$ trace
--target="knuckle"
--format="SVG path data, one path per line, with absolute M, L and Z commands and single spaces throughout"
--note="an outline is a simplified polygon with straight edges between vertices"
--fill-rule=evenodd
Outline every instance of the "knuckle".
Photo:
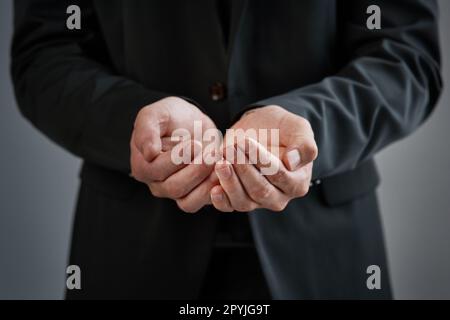
M 268 199 L 271 195 L 271 191 L 272 191 L 268 183 L 261 186 L 260 186 L 251 192 L 251 195 L 253 199 L 255 201 Z
M 135 147 L 139 149 L 140 151 L 142 144 L 143 146 L 144 138 L 143 133 L 139 126 L 139 123 L 135 123 L 135 128 L 134 128 L 132 136 L 133 138 L 130 143 L 133 143 Z
M 145 181 L 144 175 L 142 171 L 139 166 L 134 163 L 132 163 L 131 166 L 131 174 L 133 178 L 140 182 L 145 182 L 144 179 Z
M 288 203 L 287 201 L 281 201 L 283 202 L 278 202 L 274 203 L 274 204 L 271 209 L 271 210 L 276 212 L 280 212 L 284 210 L 285 210 L 286 207 Z
M 230 212 L 234 212 L 235 210 L 234 208 L 224 205 L 219 205 L 215 203 L 213 203 L 214 208 L 219 211 L 221 212 L 225 212 L 229 213 Z
M 237 166 L 236 166 L 239 172 L 239 174 L 244 175 L 248 175 L 250 172 L 250 168 L 248 164 L 237 164 Z
M 138 172 L 137 171 L 137 170 L 133 164 L 132 162 L 131 164 L 131 176 L 135 179 L 139 181 L 140 176 Z
M 169 105 L 183 104 L 187 104 L 187 101 L 183 99 L 176 96 L 171 96 L 163 98 L 159 101 L 161 104 L 171 106 Z
M 182 198 L 185 194 L 185 188 L 180 184 L 175 183 L 170 181 L 163 183 L 164 187 L 165 185 L 165 190 L 167 190 L 167 194 L 171 197 L 169 198 L 177 199 Z
M 144 158 L 148 161 L 151 161 L 154 157 L 159 151 L 155 144 L 151 143 L 147 141 L 145 141 L 141 144 L 143 144 L 142 149 L 142 154 Z
M 254 207 L 250 204 L 238 204 L 234 209 L 239 212 L 248 212 L 254 210 Z
M 203 180 L 203 179 L 207 174 L 211 173 L 214 169 L 212 166 L 208 166 L 203 163 L 199 165 L 197 165 L 197 170 L 194 171 L 191 176 L 193 180 Z
M 312 132 L 312 127 L 309 121 L 303 117 L 298 116 L 298 122 L 301 128 L 308 130 L 311 130 Z
M 318 148 L 315 142 L 311 142 L 304 145 L 304 150 L 305 156 L 309 161 L 313 161 L 317 158 L 318 154 Z
M 133 149 L 136 144 L 136 134 L 134 128 L 133 130 L 130 141 L 129 142 L 129 146 L 132 153 L 133 151 Z
M 149 174 L 152 180 L 155 181 L 160 182 L 164 181 L 165 177 L 162 170 L 151 170 Z
M 280 168 L 273 176 L 272 174 L 272 180 L 275 182 L 273 183 L 281 184 L 286 182 L 287 180 L 287 172 L 284 170 Z
M 151 184 L 148 186 L 151 194 L 155 197 L 159 198 L 163 198 L 165 196 L 161 189 L 154 186 L 154 185 Z
M 194 213 L 198 212 L 199 208 L 193 205 L 188 201 L 184 199 L 180 200 L 177 200 L 176 202 L 179 208 L 183 211 L 187 213 Z
M 221 211 L 226 212 L 230 212 L 230 213 L 235 211 L 235 209 L 231 207 L 227 206 L 225 206 L 225 207 L 221 209 Z
M 286 110 L 285 109 L 278 105 L 269 105 L 264 108 L 271 110 L 272 110 L 277 113 L 282 112 L 286 112 Z
M 143 113 L 143 109 L 141 109 L 137 114 L 133 124 L 134 133 L 136 133 L 136 129 L 139 127 L 142 117 Z M 136 138 L 136 134 L 134 134 L 135 139 Z
M 314 143 L 312 148 L 313 150 L 312 149 L 313 160 L 315 160 L 318 156 L 319 152 L 318 147 L 316 143 Z
M 297 188 L 295 193 L 297 197 L 302 197 L 306 196 L 309 191 L 309 183 L 301 183 Z

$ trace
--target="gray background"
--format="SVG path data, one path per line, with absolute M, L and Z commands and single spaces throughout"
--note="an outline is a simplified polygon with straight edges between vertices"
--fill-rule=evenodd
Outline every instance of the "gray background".
M 78 183 L 77 177 L 80 161 L 50 142 L 31 127 L 18 113 L 13 96 L 8 72 L 9 58 L 9 45 L 12 28 L 12 1 L 0 0 L 0 151 L 0 299 L 57 299 L 62 298 L 65 281 L 65 273 L 73 211 Z M 379 192 L 395 297 L 399 299 L 450 299 L 450 146 L 449 142 L 450 92 L 447 87 L 436 111 L 423 127 L 407 139 L 383 151 L 378 157 L 378 161 L 383 180 Z M 450 28 L 450 1 L 441 0 L 441 33 L 445 83 L 450 83 L 450 38 L 447 33 Z

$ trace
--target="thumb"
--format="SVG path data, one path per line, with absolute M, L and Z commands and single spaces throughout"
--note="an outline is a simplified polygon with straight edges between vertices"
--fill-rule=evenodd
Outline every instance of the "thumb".
M 286 167 L 291 171 L 293 171 L 315 160 L 318 155 L 318 148 L 314 138 L 314 134 L 309 121 L 302 117 L 295 115 L 291 115 L 285 118 L 283 124 L 280 134 L 281 143 L 286 147 L 286 151 L 283 155 L 282 160 Z
M 315 160 L 318 156 L 318 152 L 316 144 L 312 138 L 307 141 L 298 142 L 297 144 L 289 146 L 283 156 L 283 162 L 290 171 L 294 171 L 299 168 Z
M 134 135 L 135 146 L 139 150 L 146 161 L 150 162 L 162 152 L 162 136 L 164 135 L 167 128 L 167 121 L 164 113 L 158 112 L 154 112 L 157 110 L 153 110 L 145 114 L 138 118 L 135 124 Z
M 289 147 L 283 156 L 283 162 L 286 167 L 290 171 L 294 171 L 303 166 L 313 161 L 317 158 L 317 147 L 313 144 L 306 144 L 306 143 L 296 147 Z
M 162 150 L 162 146 L 161 139 L 160 135 L 157 129 L 151 129 L 153 130 L 147 132 L 141 142 L 139 147 L 138 148 L 146 161 L 150 162 L 160 154 Z
M 301 135 L 303 134 L 296 134 L 298 135 L 291 136 L 286 147 L 286 151 L 283 155 L 282 160 L 285 165 L 290 171 L 294 171 L 299 168 L 313 161 L 317 158 L 318 154 L 318 148 L 313 135 L 311 134 Z

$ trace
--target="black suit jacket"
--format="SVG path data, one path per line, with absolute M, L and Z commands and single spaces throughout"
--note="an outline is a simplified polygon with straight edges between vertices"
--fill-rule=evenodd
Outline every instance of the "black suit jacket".
M 281 216 L 264 211 L 249 214 L 257 247 L 273 296 L 282 298 L 390 297 L 382 235 L 374 191 L 379 180 L 372 159 L 377 151 L 412 132 L 430 114 L 441 89 L 437 32 L 437 6 L 435 1 L 424 0 L 286 1 L 237 1 L 233 10 L 229 46 L 225 42 L 214 1 L 113 1 L 17 0 L 15 4 L 15 32 L 12 50 L 12 74 L 19 106 L 24 115 L 40 130 L 57 143 L 85 160 L 72 249 L 72 262 L 85 268 L 85 297 L 144 297 L 157 298 L 194 297 L 208 260 L 217 214 L 209 207 L 197 215 L 183 215 L 172 201 L 153 198 L 143 186 L 129 178 L 129 141 L 134 119 L 140 108 L 169 95 L 185 96 L 198 102 L 221 129 L 228 128 L 245 109 L 274 103 L 310 120 L 321 153 L 314 165 L 314 178 L 322 181 L 306 198 L 293 201 Z M 383 272 L 383 290 L 367 290 L 365 269 L 372 264 L 381 265 Z M 76 3 L 82 8 L 82 30 L 70 31 L 65 28 L 66 7 Z M 382 15 L 382 30 L 368 30 L 366 8 L 372 4 L 380 5 Z M 226 86 L 226 97 L 217 102 L 210 96 L 218 81 Z

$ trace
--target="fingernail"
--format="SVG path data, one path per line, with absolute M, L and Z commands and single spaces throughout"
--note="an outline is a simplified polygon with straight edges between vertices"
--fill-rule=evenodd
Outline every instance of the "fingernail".
M 211 199 L 214 201 L 222 201 L 223 199 L 223 195 L 220 191 L 220 193 L 211 193 Z
M 291 171 L 297 168 L 300 163 L 301 160 L 299 151 L 297 149 L 293 149 L 287 153 L 287 158 L 289 165 Z
M 216 172 L 220 180 L 221 179 L 226 179 L 230 178 L 232 174 L 230 166 L 228 163 L 223 163 L 217 166 Z

